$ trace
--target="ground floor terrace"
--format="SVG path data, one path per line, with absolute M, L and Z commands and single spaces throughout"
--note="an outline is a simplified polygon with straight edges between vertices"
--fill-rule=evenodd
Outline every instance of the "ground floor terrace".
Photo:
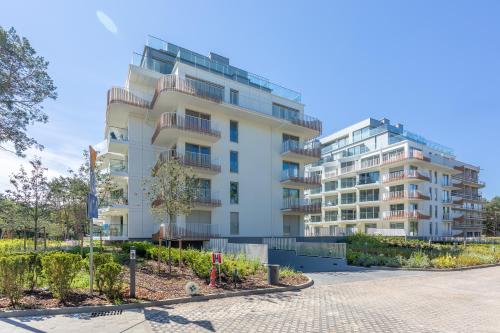
M 101 332 L 165 332 L 468 332 L 499 332 L 498 312 L 500 305 L 500 267 L 450 272 L 425 272 L 352 268 L 343 272 L 309 274 L 315 281 L 314 286 L 301 291 L 262 295 L 230 298 L 139 310 L 130 310 L 108 316 L 94 317 L 90 314 L 0 319 L 0 332 Z

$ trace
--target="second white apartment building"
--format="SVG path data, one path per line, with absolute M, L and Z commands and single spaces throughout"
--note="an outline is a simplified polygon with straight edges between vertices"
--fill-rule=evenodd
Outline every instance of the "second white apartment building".
M 305 114 L 299 93 L 272 83 L 268 80 L 231 65 L 228 58 L 212 53 L 205 56 L 150 36 L 142 53 L 134 54 L 133 62 L 128 68 L 125 86 L 111 88 L 108 93 L 104 135 L 105 140 L 98 145 L 101 168 L 109 173 L 116 187 L 100 205 L 99 220 L 107 239 L 149 239 L 160 227 L 150 212 L 150 205 L 143 189 L 143 179 L 151 174 L 151 170 L 159 159 L 175 157 L 194 171 L 199 180 L 197 198 L 191 215 L 177 217 L 176 225 L 209 235 L 236 236 L 267 236 L 300 235 L 304 233 L 304 214 L 321 212 L 321 205 L 310 205 L 304 198 L 304 189 L 321 184 L 318 177 L 304 177 L 304 166 L 320 159 L 319 142 L 314 140 L 321 132 L 322 125 L 319 120 Z
M 310 177 L 320 177 L 322 185 L 307 191 L 307 196 L 314 204 L 321 205 L 321 212 L 307 216 L 306 235 L 342 235 L 356 232 L 375 233 L 390 235 L 426 236 L 452 236 L 457 235 L 480 236 L 483 226 L 482 208 L 483 201 L 480 190 L 485 184 L 478 179 L 480 167 L 457 161 L 452 150 L 448 148 L 405 130 L 401 124 L 392 125 L 388 119 L 376 120 L 370 118 L 321 139 L 322 153 L 321 160 L 308 166 L 307 173 Z

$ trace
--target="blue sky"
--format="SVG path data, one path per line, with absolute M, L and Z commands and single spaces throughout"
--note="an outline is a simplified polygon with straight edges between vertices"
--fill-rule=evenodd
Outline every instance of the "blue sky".
M 458 159 L 482 166 L 482 177 L 487 183 L 484 193 L 488 198 L 500 192 L 500 177 L 496 177 L 496 169 L 500 164 L 499 134 L 500 114 L 500 1 L 454 1 L 244 1 L 146 1 L 9 1 L 2 4 L 0 23 L 5 29 L 13 25 L 21 35 L 28 37 L 37 52 L 50 61 L 49 72 L 58 87 L 59 100 L 45 104 L 51 121 L 46 125 L 37 125 L 29 130 L 47 148 L 40 154 L 54 176 L 79 165 L 81 152 L 88 144 L 102 141 L 107 89 L 114 85 L 123 86 L 132 52 L 141 51 L 147 34 L 154 35 L 203 54 L 213 51 L 230 58 L 233 65 L 267 77 L 274 82 L 301 92 L 306 112 L 323 120 L 325 135 L 368 117 L 385 118 L 405 124 L 406 129 L 453 148 Z M 6 188 L 8 175 L 25 161 L 0 151 L 0 191 Z M 115 26 L 108 30 L 98 19 L 98 10 L 108 16 Z

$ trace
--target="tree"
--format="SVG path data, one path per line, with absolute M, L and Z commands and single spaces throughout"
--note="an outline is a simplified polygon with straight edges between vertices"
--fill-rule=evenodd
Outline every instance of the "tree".
M 48 215 L 48 185 L 47 178 L 45 175 L 46 168 L 42 166 L 41 158 L 36 157 L 29 162 L 31 165 L 31 172 L 28 174 L 22 165 L 17 174 L 11 175 L 10 182 L 14 189 L 5 191 L 11 199 L 20 205 L 21 209 L 29 219 L 33 222 L 34 230 L 34 249 L 37 250 L 37 242 L 39 221 Z
M 489 202 L 485 203 L 484 207 L 485 211 L 486 234 L 496 236 L 496 233 L 500 232 L 500 197 L 496 196 Z
M 44 148 L 34 139 L 26 135 L 27 126 L 36 122 L 47 123 L 48 117 L 43 111 L 42 102 L 48 98 L 55 100 L 57 96 L 56 89 L 51 78 L 47 73 L 48 62 L 42 57 L 37 55 L 27 39 L 19 37 L 13 27 L 8 32 L 0 26 L 0 149 L 8 150 L 2 144 L 13 143 L 17 155 L 24 156 L 23 151 L 34 145 L 40 148 Z
M 6 235 L 12 234 L 26 226 L 25 221 L 22 216 L 20 207 L 18 204 L 2 194 L 0 194 L 0 240 Z
M 187 215 L 191 211 L 196 194 L 197 180 L 193 174 L 191 169 L 184 166 L 175 158 L 170 158 L 166 160 L 160 160 L 152 172 L 151 177 L 144 180 L 145 188 L 145 192 L 151 203 L 151 212 L 157 219 L 162 224 L 168 216 L 169 230 L 168 257 L 169 273 L 171 273 L 171 247 L 173 222 L 178 215 Z

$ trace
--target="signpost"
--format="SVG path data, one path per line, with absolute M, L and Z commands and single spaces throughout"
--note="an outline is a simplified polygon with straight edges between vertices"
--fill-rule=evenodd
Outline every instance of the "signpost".
M 135 298 L 136 290 L 136 250 L 134 246 L 131 246 L 130 249 L 130 267 L 129 265 L 130 271 L 130 298 Z
M 220 252 L 212 252 L 212 256 L 211 254 L 213 269 L 215 266 L 213 265 L 217 265 L 218 269 L 219 281 L 219 285 L 221 285 L 221 281 L 220 266 L 222 263 L 222 253 Z
M 93 272 L 94 268 L 93 257 L 93 219 L 98 217 L 98 206 L 96 192 L 96 181 L 95 170 L 97 154 L 93 147 L 89 145 L 89 193 L 87 199 L 87 216 L 90 223 L 89 227 L 90 239 L 89 267 L 90 279 L 90 295 L 94 294 L 93 293 Z

